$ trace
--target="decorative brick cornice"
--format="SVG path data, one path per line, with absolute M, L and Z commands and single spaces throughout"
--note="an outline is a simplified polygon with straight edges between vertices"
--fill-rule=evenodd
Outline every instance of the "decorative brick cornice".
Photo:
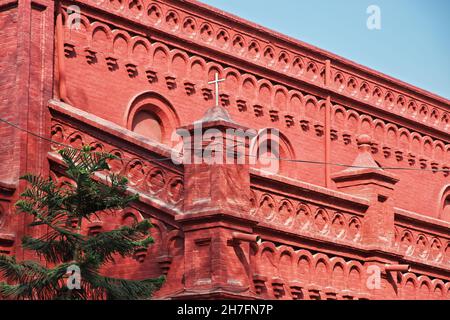
M 362 103 L 369 106 L 376 113 L 382 113 L 389 117 L 402 119 L 420 126 L 428 134 L 442 137 L 449 129 L 450 118 L 449 111 L 450 101 L 328 52 L 278 33 L 193 0 L 173 1 L 127 0 L 116 6 L 120 2 L 99 0 L 78 0 L 79 4 L 84 4 L 101 11 L 105 11 L 144 27 L 143 33 L 150 31 L 150 37 L 157 40 L 164 38 L 166 42 L 187 47 L 193 51 L 198 51 L 234 66 L 262 75 L 273 75 L 291 84 L 300 82 L 310 88 L 324 95 L 332 94 L 338 100 L 348 100 L 357 105 Z M 330 71 L 325 72 L 326 59 L 331 61 Z M 332 79 L 325 81 L 325 73 Z
M 449 234 L 450 232 L 450 222 L 445 221 L 428 216 L 424 214 L 420 214 L 415 212 L 413 212 L 399 208 L 395 208 L 396 220 L 402 220 L 400 221 L 410 222 L 431 230 L 440 231 Z

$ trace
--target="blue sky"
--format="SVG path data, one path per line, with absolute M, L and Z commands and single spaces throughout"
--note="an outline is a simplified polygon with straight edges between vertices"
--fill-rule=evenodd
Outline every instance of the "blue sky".
M 283 0 L 272 1 L 268 0 L 200 0 L 208 4 L 321 48 L 434 93 L 450 99 L 450 0 Z M 368 15 L 366 11 L 369 5 L 377 5 L 381 10 L 381 30 L 369 30 L 366 26 Z

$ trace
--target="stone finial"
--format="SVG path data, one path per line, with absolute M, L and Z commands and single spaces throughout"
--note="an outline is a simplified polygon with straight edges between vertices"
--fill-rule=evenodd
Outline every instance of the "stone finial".
M 369 135 L 365 134 L 361 134 L 357 139 L 357 142 L 358 148 L 360 151 L 361 152 L 369 152 L 370 150 L 371 143 L 371 139 Z
M 343 172 L 350 172 L 357 171 L 363 169 L 382 170 L 373 157 L 371 151 L 371 137 L 365 133 L 361 135 L 356 138 L 359 153 L 350 167 L 344 170 Z
M 364 195 L 368 191 L 360 186 L 363 181 L 363 185 L 367 185 L 367 183 L 374 183 L 378 185 L 382 185 L 388 189 L 392 189 L 393 187 L 398 181 L 395 175 L 382 169 L 374 159 L 371 153 L 371 136 L 364 134 L 357 137 L 358 154 L 352 164 L 344 170 L 333 174 L 332 178 L 336 183 L 337 188 L 347 192 L 359 195 Z
M 217 121 L 223 121 L 227 122 L 234 123 L 231 119 L 230 115 L 226 109 L 220 106 L 215 106 L 210 108 L 205 112 L 204 117 L 199 121 L 203 123 Z

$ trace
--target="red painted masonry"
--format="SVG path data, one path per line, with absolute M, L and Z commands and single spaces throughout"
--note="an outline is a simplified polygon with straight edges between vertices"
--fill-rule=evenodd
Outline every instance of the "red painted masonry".
M 85 226 L 87 232 L 99 232 L 148 217 L 155 226 L 153 233 L 156 243 L 149 250 L 136 252 L 134 259 L 120 259 L 104 270 L 110 274 L 137 279 L 165 274 L 168 280 L 156 296 L 162 299 L 198 298 L 275 299 L 450 299 L 450 174 L 449 113 L 450 101 L 294 39 L 282 35 L 195 1 L 101 0 L 58 1 L 42 0 L 0 0 L 0 84 L 1 118 L 44 137 L 76 147 L 86 145 L 116 154 L 122 158 L 111 163 L 112 170 L 129 177 L 131 189 L 141 195 L 139 202 L 113 217 L 104 217 Z M 228 128 L 277 129 L 280 133 L 280 158 L 353 165 L 348 167 L 281 160 L 279 174 L 267 176 L 259 165 L 239 164 L 177 164 L 170 160 L 173 148 L 183 146 L 182 141 L 173 142 L 172 135 L 179 128 L 192 129 L 192 124 L 203 117 L 203 130 L 215 129 L 225 133 Z M 24 172 L 48 173 L 59 183 L 67 183 L 56 151 L 60 146 L 21 131 L 2 122 L 0 126 L 0 251 L 23 258 L 35 258 L 20 249 L 19 238 L 30 231 L 23 217 L 15 215 L 13 205 L 24 186 L 17 181 Z M 79 29 L 69 27 L 68 5 L 77 5 L 81 12 Z M 226 80 L 220 84 L 219 107 L 214 109 L 214 90 L 208 83 L 217 74 Z M 415 170 L 383 170 L 379 167 L 399 167 Z M 248 155 L 251 148 L 247 140 L 241 140 Z M 235 138 L 226 135 L 215 143 Z

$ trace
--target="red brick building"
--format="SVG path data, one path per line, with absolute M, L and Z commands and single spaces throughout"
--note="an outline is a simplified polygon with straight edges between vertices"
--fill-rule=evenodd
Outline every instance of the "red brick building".
M 152 218 L 156 243 L 149 251 L 136 252 L 135 259 L 119 260 L 106 271 L 117 276 L 141 278 L 167 274 L 167 282 L 157 295 L 161 298 L 334 299 L 450 299 L 450 172 L 449 115 L 450 101 L 322 50 L 194 1 L 106 0 L 53 1 L 49 0 L 0 0 L 0 118 L 18 126 L 0 122 L 0 252 L 28 257 L 19 247 L 21 235 L 30 231 L 23 216 L 14 215 L 13 205 L 24 186 L 17 181 L 24 172 L 48 173 L 61 184 L 66 183 L 56 150 L 62 146 L 37 136 L 76 147 L 86 145 L 118 155 L 120 159 L 112 163 L 112 170 L 129 177 L 131 189 L 140 193 L 140 200 L 131 209 L 85 226 L 92 233 L 144 218 Z M 209 83 L 217 72 L 222 79 L 219 101 L 230 117 L 223 110 L 208 116 L 203 126 L 223 130 L 229 127 L 279 130 L 280 171 L 274 175 L 266 175 L 261 167 L 245 164 L 236 165 L 176 164 L 170 160 L 173 146 L 172 132 L 202 118 L 214 104 L 214 89 Z

